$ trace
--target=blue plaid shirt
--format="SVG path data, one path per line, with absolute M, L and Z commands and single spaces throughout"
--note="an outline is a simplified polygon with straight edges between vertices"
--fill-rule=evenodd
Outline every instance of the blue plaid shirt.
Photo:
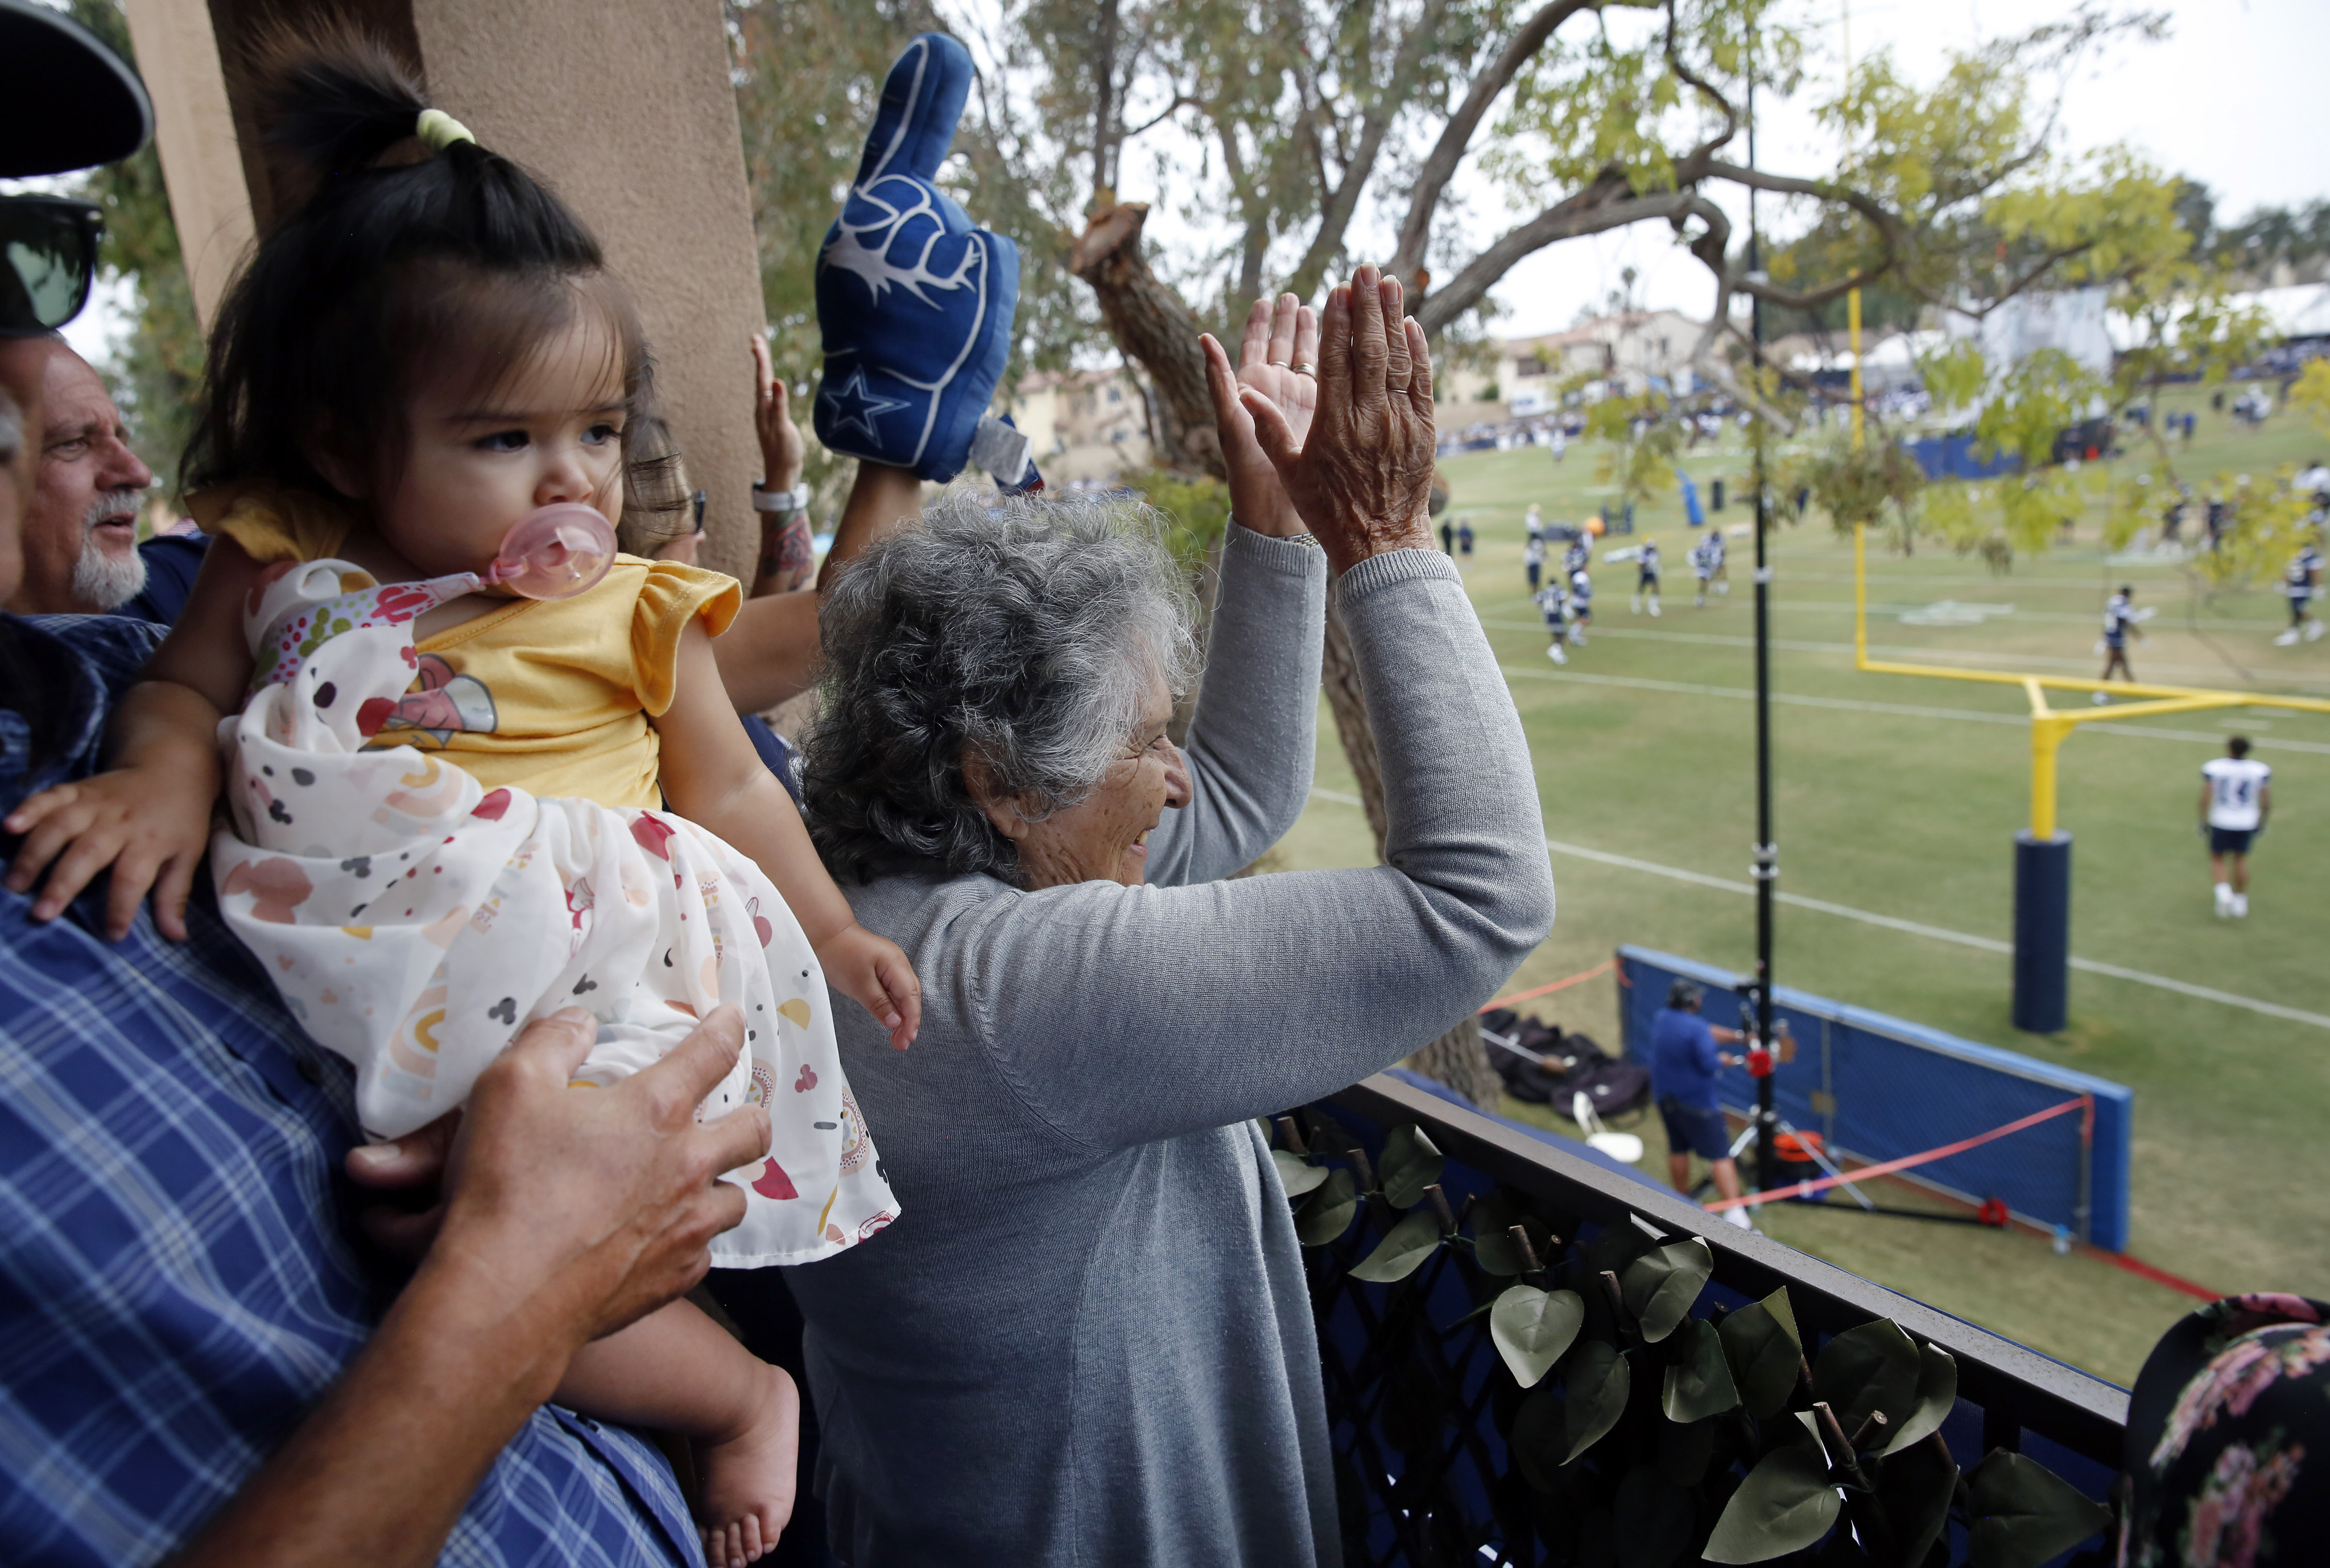
M 0 890 L 0 1557 L 14 1564 L 145 1564 L 166 1556 L 194 1535 L 277 1449 L 370 1337 L 384 1301 L 340 1226 L 349 1196 L 337 1177 L 355 1128 L 349 1072 L 298 1030 L 253 961 L 201 897 L 189 912 L 190 942 L 161 940 L 145 912 L 122 944 L 106 943 L 97 896 L 48 926 L 29 920 L 30 898 Z M 469 1502 L 440 1559 L 447 1564 L 696 1564 L 701 1551 L 666 1461 L 636 1435 L 545 1405 L 517 1431 Z M 14 672 L 63 698 L 66 740 L 34 769 L 24 719 L 0 706 L 0 813 L 41 789 L 94 770 L 108 708 L 158 642 L 161 628 L 114 617 L 14 622 L 32 669 Z

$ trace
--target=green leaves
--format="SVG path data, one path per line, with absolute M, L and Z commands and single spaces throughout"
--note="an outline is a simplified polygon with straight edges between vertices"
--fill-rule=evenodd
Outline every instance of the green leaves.
M 1702 1239 L 1692 1237 L 1659 1244 L 1634 1260 L 1620 1276 L 1624 1304 L 1636 1318 L 1643 1338 L 1653 1344 L 1664 1339 L 1686 1316 L 1713 1270 L 1712 1255 Z
M 1988 1455 L 1969 1475 L 1970 1511 L 1975 1520 L 1969 1544 L 1969 1568 L 2035 1568 L 2107 1527 L 2111 1520 L 2110 1509 L 2083 1495 L 2041 1465 L 2016 1454 L 2000 1449 Z
M 1741 1401 L 1729 1367 L 1718 1329 L 1703 1319 L 1687 1320 L 1677 1332 L 1672 1359 L 1665 1370 L 1662 1405 L 1670 1422 L 1690 1423 L 1736 1408 Z
M 1519 1223 L 1530 1238 L 1540 1263 L 1548 1261 L 1554 1239 L 1552 1232 L 1543 1222 L 1520 1213 L 1513 1203 L 1493 1194 L 1477 1200 L 1471 1210 L 1475 1261 L 1485 1273 L 1504 1279 L 1521 1275 L 1530 1265 L 1509 1230 Z
M 1915 1404 L 1880 1452 L 1889 1455 L 1902 1451 L 1939 1428 L 1956 1403 L 1957 1376 L 1956 1361 L 1946 1352 L 1928 1343 L 1918 1346 L 1920 1359 Z
M 1898 1568 L 1918 1568 L 1946 1524 L 1947 1512 L 1955 1492 L 1959 1469 L 1939 1443 L 1921 1441 L 1884 1460 L 1876 1484 L 1879 1500 L 1893 1535 Z
M 1829 1478 L 1827 1464 L 1816 1443 L 1798 1440 L 1771 1452 L 1755 1466 L 1724 1508 L 1703 1552 L 1704 1560 L 1719 1563 L 1749 1563 L 1766 1561 L 1812 1545 L 1828 1533 L 1842 1509 L 1842 1497 Z
M 1272 1157 L 1289 1199 L 1304 1195 L 1329 1179 L 1330 1172 L 1327 1167 L 1312 1164 L 1285 1149 L 1273 1149 Z
M 1356 1182 L 1349 1170 L 1335 1169 L 1304 1204 L 1295 1223 L 1298 1238 L 1304 1246 L 1316 1247 L 1329 1244 L 1346 1233 L 1357 1212 L 1358 1199 Z
M 1437 1217 L 1428 1211 L 1420 1211 L 1405 1215 L 1366 1258 L 1349 1270 L 1351 1278 L 1370 1282 L 1386 1283 L 1400 1280 L 1416 1271 L 1441 1243 L 1442 1236 Z
M 1590 1340 L 1577 1349 L 1562 1376 L 1559 1398 L 1551 1384 L 1542 1385 L 1526 1398 L 1514 1420 L 1510 1440 L 1527 1479 L 1540 1492 L 1557 1489 L 1557 1472 L 1607 1433 L 1624 1412 L 1631 1384 L 1626 1360 L 1612 1346 Z
M 1491 1334 L 1498 1352 L 1522 1388 L 1534 1387 L 1570 1347 L 1584 1319 L 1582 1298 L 1569 1290 L 1545 1291 L 1525 1285 L 1514 1285 L 1499 1296 L 1490 1313 Z
M 1630 1389 L 1630 1374 L 1627 1360 L 1612 1346 L 1598 1341 L 1589 1341 L 1577 1352 L 1564 1375 L 1563 1463 L 1568 1463 L 1607 1433 L 1624 1413 Z
M 1425 1188 L 1439 1181 L 1444 1164 L 1444 1157 L 1419 1128 L 1409 1126 L 1394 1129 L 1386 1138 L 1380 1160 L 1380 1177 L 1385 1196 L 1399 1209 L 1409 1209 L 1422 1200 Z
M 1735 1384 L 1749 1413 L 1759 1420 L 1770 1419 L 1783 1409 L 1798 1379 L 1802 1358 L 1801 1343 L 1784 1287 L 1770 1297 L 1729 1314 L 1720 1325 L 1719 1337 Z
M 1848 1439 L 1872 1412 L 1882 1412 L 1890 1429 L 1900 1425 L 1917 1405 L 1921 1359 L 1917 1346 L 1892 1321 L 1880 1319 L 1833 1337 L 1822 1349 L 1814 1368 L 1814 1398 L 1828 1403 Z

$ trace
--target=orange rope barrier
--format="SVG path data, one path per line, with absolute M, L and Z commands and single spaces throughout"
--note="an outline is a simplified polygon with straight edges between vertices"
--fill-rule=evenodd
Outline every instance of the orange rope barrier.
M 1482 1014 L 1516 1003 L 1558 991 L 1595 978 L 1611 969 L 1615 965 L 1615 959 L 1605 960 L 1587 970 L 1552 983 L 1492 1000 L 1482 1006 L 1477 1011 Z
M 2082 1095 L 1975 1137 L 1922 1153 L 1861 1167 L 1844 1175 L 1807 1181 L 1773 1191 L 1750 1194 L 1736 1199 L 1720 1199 L 1705 1206 L 1711 1213 L 1745 1205 L 1754 1205 L 1823 1192 L 1833 1186 L 1883 1176 L 1954 1155 L 2064 1114 L 2085 1108 L 2090 1103 L 2090 1097 Z

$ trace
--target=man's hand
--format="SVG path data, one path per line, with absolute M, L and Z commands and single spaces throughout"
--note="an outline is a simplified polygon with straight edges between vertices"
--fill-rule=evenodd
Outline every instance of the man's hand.
M 300 1425 L 175 1561 L 179 1568 L 272 1568 L 345 1560 L 354 1540 L 368 1565 L 417 1568 L 437 1562 L 463 1505 L 510 1437 L 556 1389 L 579 1346 L 630 1324 L 689 1289 L 708 1268 L 708 1240 L 743 1217 L 744 1195 L 717 1175 L 765 1155 L 771 1140 L 766 1113 L 751 1106 L 697 1125 L 694 1109 L 734 1063 L 745 1033 L 737 1009 L 721 1007 L 662 1061 L 610 1089 L 568 1087 L 596 1033 L 588 1015 L 573 1009 L 530 1025 L 477 1083 L 466 1113 L 399 1142 L 394 1153 L 350 1157 L 350 1171 L 372 1185 L 418 1185 L 441 1171 L 449 1200 L 434 1245 L 368 1344 Z
M 195 869 L 207 847 L 215 770 L 205 779 L 166 776 L 156 769 L 125 768 L 45 790 L 24 802 L 0 827 L 24 838 L 5 880 L 9 891 L 27 893 L 46 868 L 49 874 L 31 912 L 39 921 L 53 920 L 106 867 L 113 868 L 107 902 L 107 936 L 116 941 L 126 936 L 147 890 L 153 890 L 156 926 L 172 940 L 186 940 L 185 911 Z
M 1239 364 L 1233 373 L 1225 352 L 1209 334 L 1201 337 L 1235 517 L 1254 532 L 1285 537 L 1302 533 L 1302 524 L 1273 466 L 1255 441 L 1254 419 L 1241 401 L 1241 389 L 1251 387 L 1267 398 L 1283 414 L 1298 449 L 1308 436 L 1317 404 L 1320 333 L 1317 314 L 1289 293 L 1275 301 L 1257 300 L 1250 311 L 1243 336 Z
M 744 1042 L 741 1013 L 724 1006 L 660 1062 L 610 1088 L 573 1087 L 573 1075 L 596 1036 L 590 1015 L 572 1008 L 534 1025 L 480 1077 L 445 1150 L 445 1210 L 428 1265 L 472 1266 L 550 1311 L 578 1345 L 620 1328 L 692 1288 L 709 1268 L 708 1242 L 744 1218 L 743 1192 L 715 1178 L 766 1154 L 772 1138 L 766 1111 L 752 1105 L 698 1125 L 695 1108 L 731 1069 Z
M 1430 548 L 1428 502 L 1436 449 L 1428 346 L 1419 326 L 1403 316 L 1401 286 L 1370 266 L 1359 269 L 1351 284 L 1333 289 L 1322 316 L 1317 410 L 1307 439 L 1299 438 L 1287 414 L 1256 387 L 1239 388 L 1258 446 L 1274 467 L 1295 508 L 1339 574 L 1373 555 L 1404 548 Z

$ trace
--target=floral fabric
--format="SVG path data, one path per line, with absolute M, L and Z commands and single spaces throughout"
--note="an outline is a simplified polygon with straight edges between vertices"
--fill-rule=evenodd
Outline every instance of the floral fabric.
M 2124 1568 L 2250 1568 L 2320 1562 L 2330 1534 L 2330 1312 L 2324 1303 L 2291 1295 L 2260 1293 L 2224 1299 L 2187 1317 L 2164 1337 L 2147 1360 L 2131 1399 L 2126 1469 L 2132 1488 L 2118 1560 Z
M 485 787 L 443 756 L 407 747 L 368 751 L 372 712 L 403 694 L 413 666 L 412 618 L 463 584 L 451 581 L 380 586 L 329 559 L 290 567 L 265 584 L 249 628 L 265 685 L 223 728 L 231 821 L 213 839 L 213 871 L 222 912 L 312 1037 L 356 1066 L 356 1110 L 369 1132 L 393 1138 L 453 1109 L 526 1023 L 573 1005 L 591 1009 L 599 1040 L 577 1072 L 577 1084 L 606 1086 L 659 1060 L 718 1005 L 737 1005 L 747 1025 L 747 1051 L 697 1112 L 705 1118 L 752 1100 L 769 1111 L 774 1139 L 768 1157 L 729 1176 L 748 1195 L 745 1220 L 713 1242 L 714 1262 L 734 1268 L 811 1262 L 874 1235 L 898 1213 L 838 1059 L 829 995 L 811 947 L 781 897 L 753 862 L 695 825 L 665 813 Z

